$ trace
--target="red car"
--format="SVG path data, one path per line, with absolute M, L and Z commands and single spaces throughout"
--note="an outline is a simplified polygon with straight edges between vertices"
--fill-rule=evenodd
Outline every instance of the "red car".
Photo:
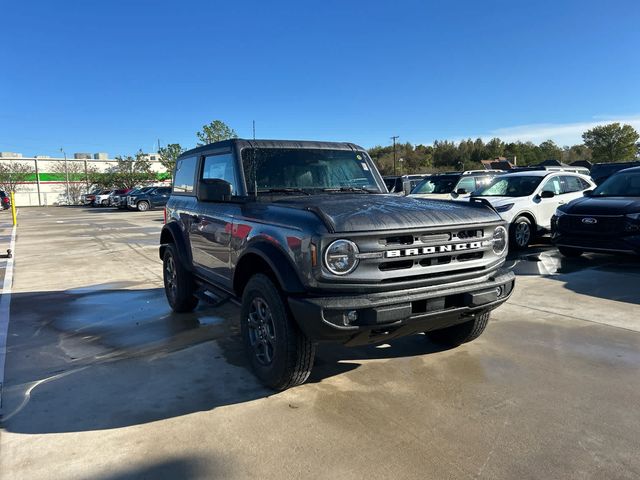
M 3 209 L 8 209 L 11 207 L 11 203 L 9 195 L 5 193 L 6 192 L 0 190 L 0 208 Z

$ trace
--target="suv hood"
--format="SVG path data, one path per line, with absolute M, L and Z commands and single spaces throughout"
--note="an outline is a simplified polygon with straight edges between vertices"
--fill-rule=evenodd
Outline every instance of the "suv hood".
M 432 200 L 383 194 L 349 194 L 341 193 L 330 195 L 318 195 L 306 197 L 284 198 L 276 203 L 281 205 L 313 211 L 337 232 L 356 232 L 376 230 L 395 230 L 465 224 L 502 221 L 500 216 L 489 208 L 479 203 L 475 204 L 447 201 Z
M 571 202 L 562 210 L 566 213 L 584 215 L 622 215 L 640 212 L 640 197 L 584 197 Z

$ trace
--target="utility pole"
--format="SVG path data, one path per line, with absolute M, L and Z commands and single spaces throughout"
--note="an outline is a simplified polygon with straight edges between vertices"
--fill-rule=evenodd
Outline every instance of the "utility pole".
M 69 183 L 69 178 L 67 162 L 67 158 L 66 153 L 63 149 L 64 148 L 60 148 L 60 150 L 64 155 L 65 177 L 66 175 L 66 202 L 68 206 L 70 202 Z
M 255 140 L 255 120 L 252 121 L 253 135 L 253 140 Z
M 391 136 L 393 137 L 389 137 L 393 140 L 393 174 L 396 175 L 396 140 L 400 137 L 398 136 Z

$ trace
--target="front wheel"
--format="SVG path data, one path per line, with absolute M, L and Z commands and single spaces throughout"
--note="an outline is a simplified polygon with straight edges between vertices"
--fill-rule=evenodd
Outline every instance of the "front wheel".
M 442 329 L 426 332 L 427 337 L 435 343 L 448 346 L 455 346 L 472 341 L 479 337 L 484 331 L 488 323 L 490 316 L 490 311 L 476 315 L 472 320 L 456 325 Z
M 262 274 L 257 274 L 252 277 L 244 290 L 241 313 L 241 331 L 244 345 L 254 372 L 261 382 L 274 390 L 281 391 L 305 382 L 309 376 L 314 363 L 315 347 L 300 330 L 289 312 L 278 289 L 268 277 Z
M 510 230 L 510 237 L 511 245 L 518 249 L 525 249 L 529 244 L 533 235 L 533 228 L 531 220 L 523 215 L 515 219 L 511 225 Z
M 558 247 L 559 252 L 564 256 L 570 258 L 575 258 L 579 257 L 584 253 L 582 250 L 574 248 L 568 247 Z
M 146 201 L 140 201 L 139 203 L 138 201 L 137 207 L 138 211 L 145 211 L 149 210 L 150 206 L 148 202 Z
M 198 298 L 194 296 L 196 287 L 192 275 L 187 271 L 178 258 L 174 244 L 168 244 L 163 255 L 163 276 L 165 292 L 168 302 L 173 311 L 180 313 L 189 312 L 194 310 L 198 304 Z

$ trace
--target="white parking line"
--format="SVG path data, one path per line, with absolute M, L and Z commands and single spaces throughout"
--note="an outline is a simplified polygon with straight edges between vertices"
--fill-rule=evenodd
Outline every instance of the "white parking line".
M 13 226 L 11 235 L 10 248 L 12 252 L 12 257 L 7 259 L 4 278 L 2 291 L 0 297 L 0 409 L 2 406 L 2 391 L 4 384 L 4 376 L 7 345 L 7 341 L 9 321 L 11 296 L 11 292 L 13 280 L 13 271 L 15 252 L 15 248 L 16 226 Z

